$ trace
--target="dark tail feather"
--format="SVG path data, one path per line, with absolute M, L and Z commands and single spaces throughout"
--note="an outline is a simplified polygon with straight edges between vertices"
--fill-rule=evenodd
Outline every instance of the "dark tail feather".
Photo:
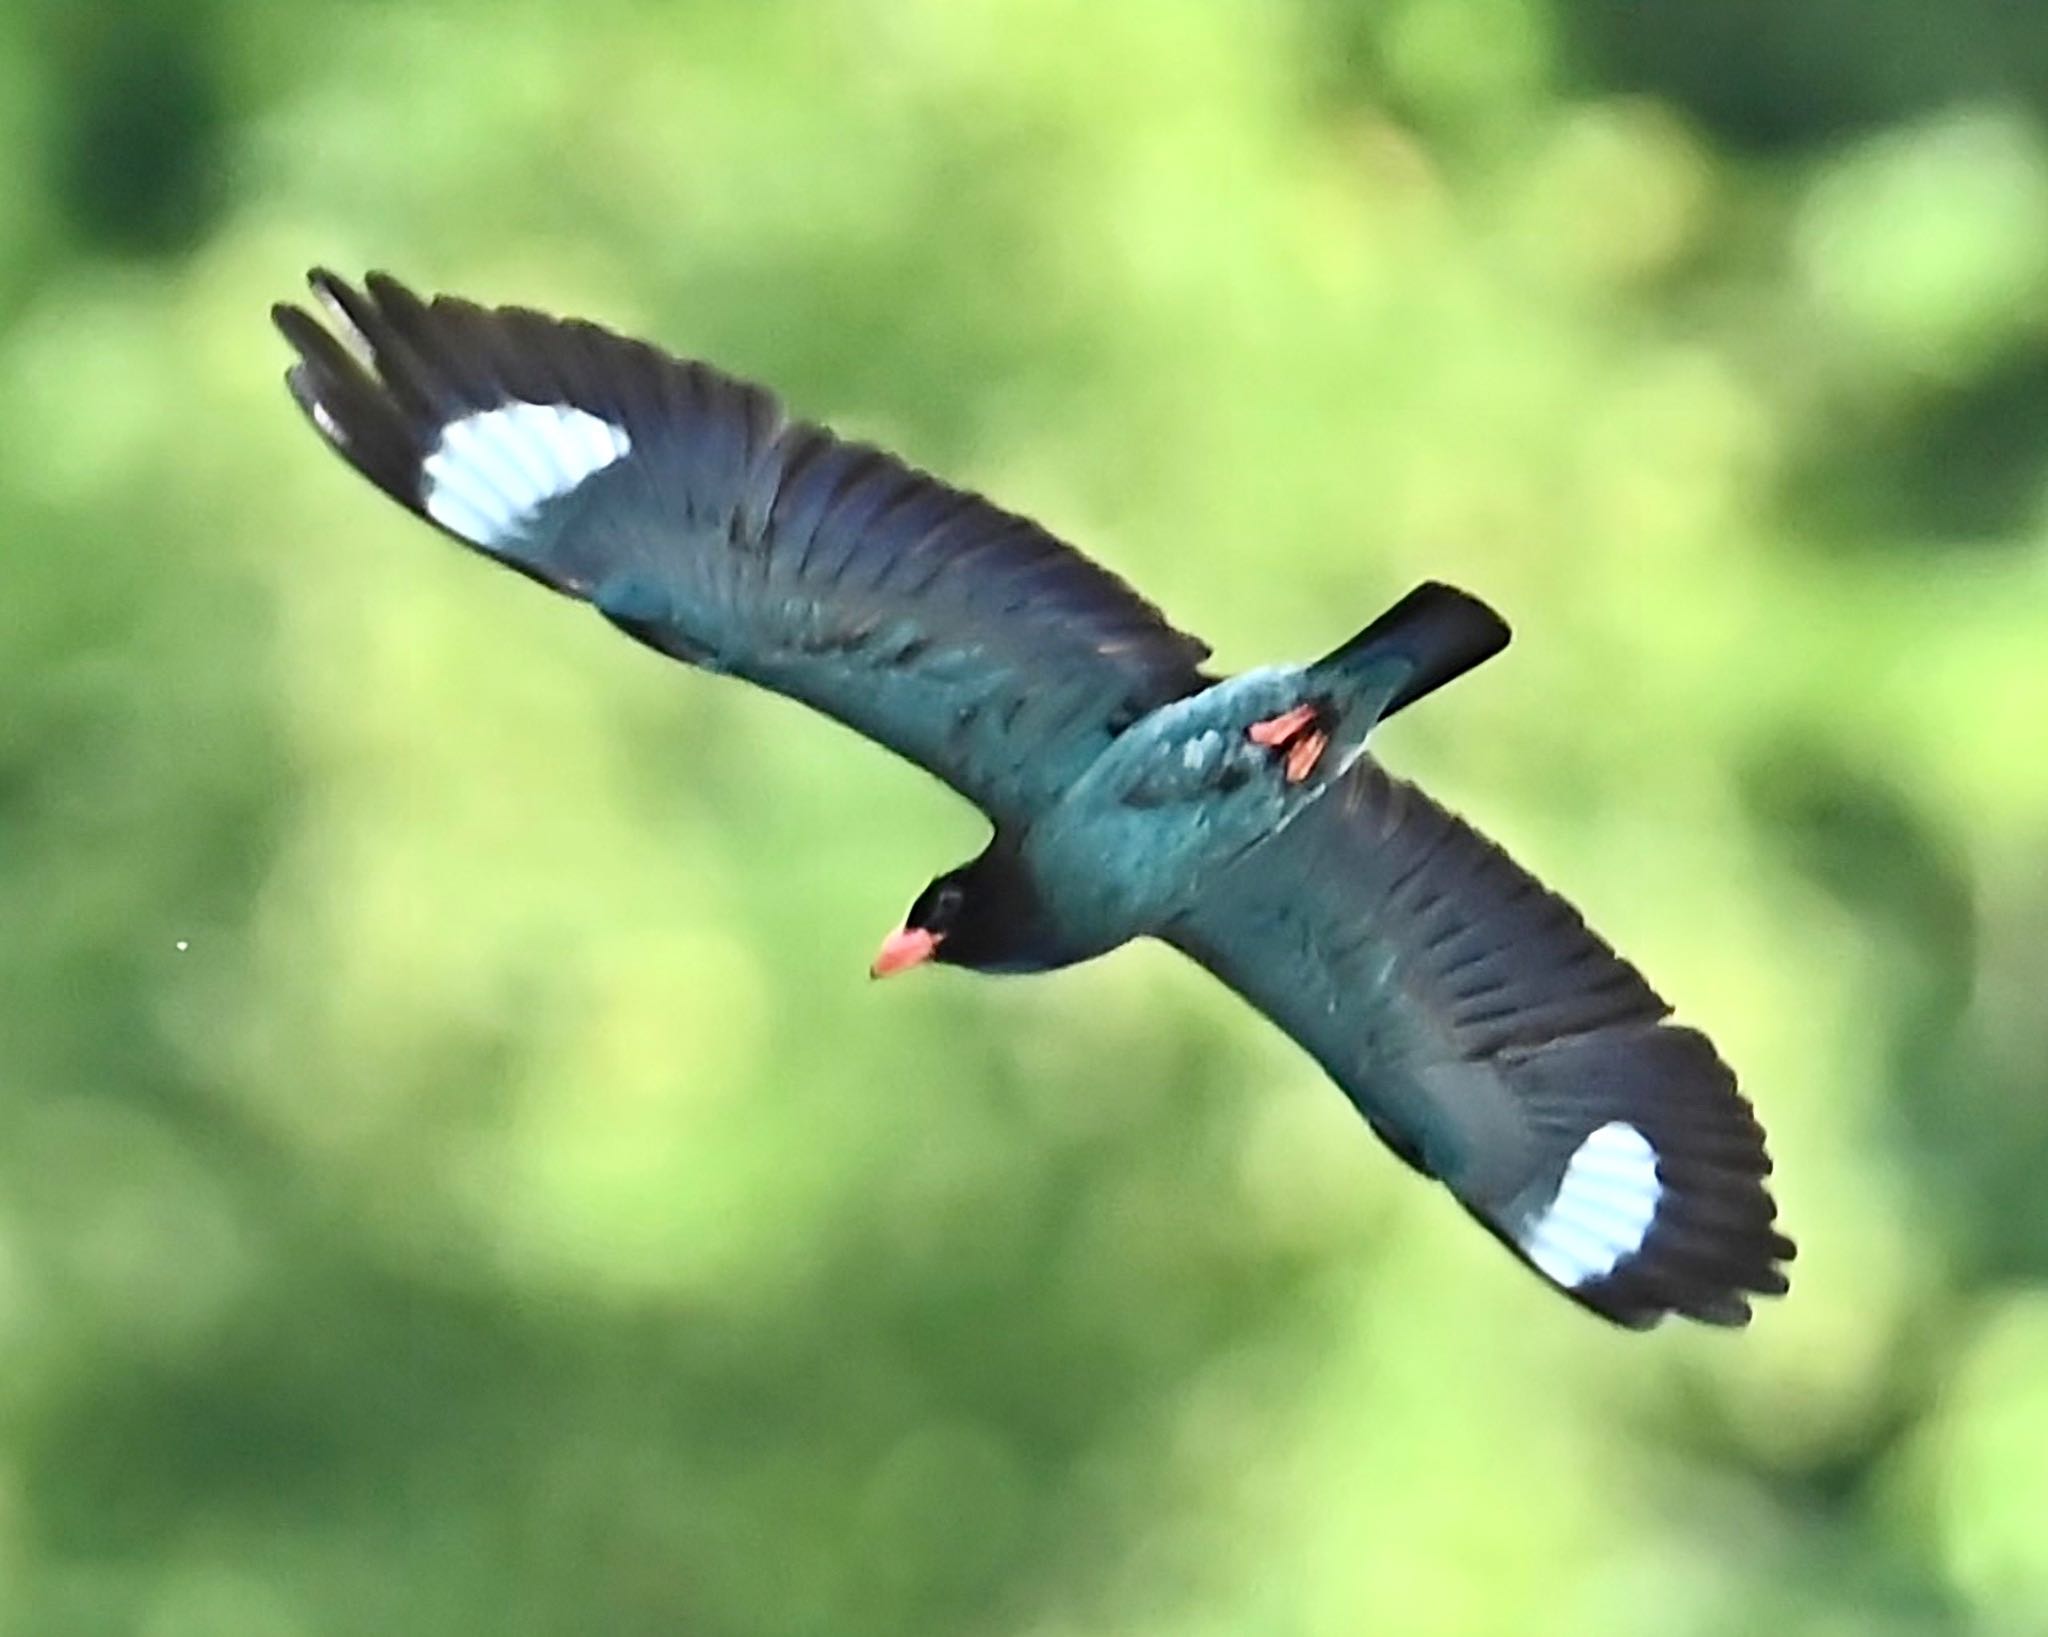
M 1418 586 L 1352 638 L 1316 664 L 1317 671 L 1354 671 L 1395 664 L 1406 671 L 1379 716 L 1382 721 L 1500 652 L 1510 640 L 1510 628 L 1489 606 L 1461 590 L 1433 581 Z

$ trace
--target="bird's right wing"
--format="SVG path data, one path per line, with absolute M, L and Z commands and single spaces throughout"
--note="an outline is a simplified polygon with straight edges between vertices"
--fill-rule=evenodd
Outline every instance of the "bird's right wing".
M 932 478 L 885 453 L 789 418 L 768 391 L 578 321 L 442 297 L 425 302 L 395 280 L 372 274 L 362 290 L 317 271 L 311 279 L 329 322 L 286 304 L 273 317 L 299 356 L 287 378 L 300 407 L 338 455 L 394 499 L 484 554 L 595 607 L 621 629 L 675 658 L 738 675 L 806 702 L 927 768 L 1002 822 L 1025 820 L 1060 794 L 1128 721 L 1205 684 L 1197 668 L 1207 651 L 1115 576 L 1030 521 Z
M 1482 1223 L 1552 1284 L 1617 1324 L 1645 1328 L 1671 1312 L 1723 1325 L 1747 1322 L 1750 1296 L 1782 1294 L 1794 1245 L 1775 1228 L 1763 1133 L 1728 1069 L 1702 1034 L 1664 1021 L 1670 1008 L 1575 913 L 1485 838 L 1367 757 L 1306 813 L 1218 876 L 1195 911 L 1166 930 L 1167 938 L 1271 1018 L 1310 1051 L 1402 1158 L 1443 1182 Z

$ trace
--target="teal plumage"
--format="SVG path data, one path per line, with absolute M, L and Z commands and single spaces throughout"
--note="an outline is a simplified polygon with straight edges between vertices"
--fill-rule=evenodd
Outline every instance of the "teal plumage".
M 327 322 L 294 305 L 273 314 L 298 356 L 286 380 L 328 445 L 392 498 L 484 555 L 593 606 L 620 629 L 670 656 L 798 697 L 924 767 L 980 806 L 995 823 L 988 848 L 926 889 L 875 965 L 878 975 L 929 959 L 985 971 L 1045 971 L 1154 935 L 1187 953 L 1297 1038 L 1404 1160 L 1444 1183 L 1489 1230 L 1553 1285 L 1614 1322 L 1643 1327 L 1672 1312 L 1721 1324 L 1747 1320 L 1750 1296 L 1782 1293 L 1793 1244 L 1775 1229 L 1763 1134 L 1725 1065 L 1578 916 L 1470 828 L 1379 767 L 1366 748 L 1374 726 L 1500 650 L 1507 627 L 1476 598 L 1427 583 L 1322 661 L 1217 679 L 1200 669 L 1208 651 L 1120 580 L 1022 517 L 785 413 L 768 391 L 581 322 L 415 294 L 376 274 L 361 288 L 314 273 Z

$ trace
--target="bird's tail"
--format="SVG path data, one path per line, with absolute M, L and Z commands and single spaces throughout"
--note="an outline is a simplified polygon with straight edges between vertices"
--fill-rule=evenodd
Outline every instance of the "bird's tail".
M 1423 582 L 1356 635 L 1310 667 L 1310 676 L 1341 696 L 1380 695 L 1374 718 L 1384 720 L 1501 651 L 1510 640 L 1510 629 L 1496 612 L 1477 598 L 1440 582 Z

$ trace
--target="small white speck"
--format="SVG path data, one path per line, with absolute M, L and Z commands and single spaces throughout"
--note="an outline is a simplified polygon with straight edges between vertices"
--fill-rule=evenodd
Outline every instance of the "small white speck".
M 324 285 L 315 285 L 315 292 L 322 305 L 329 314 L 339 338 L 360 363 L 367 368 L 374 368 L 374 352 L 368 340 L 357 327 L 340 303 Z
M 184 939 L 178 939 L 175 943 L 175 949 L 181 953 L 188 951 L 190 946 L 188 940 Z

